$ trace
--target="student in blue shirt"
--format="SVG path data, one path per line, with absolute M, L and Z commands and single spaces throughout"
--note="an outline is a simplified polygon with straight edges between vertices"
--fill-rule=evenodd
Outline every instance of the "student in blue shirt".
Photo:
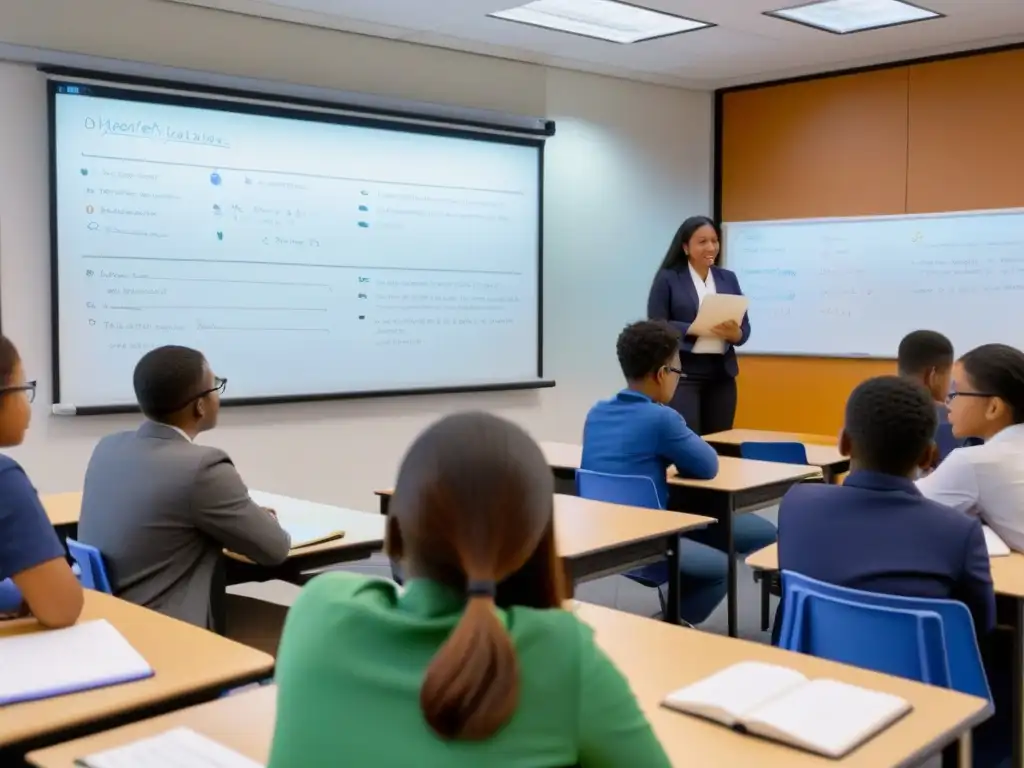
M 994 627 L 995 600 L 986 546 L 980 520 L 924 498 L 912 479 L 918 469 L 930 466 L 933 459 L 936 410 L 928 392 L 905 378 L 886 376 L 866 380 L 853 391 L 847 403 L 839 450 L 851 457 L 851 471 L 843 485 L 804 484 L 792 487 L 782 499 L 779 514 L 779 568 L 841 586 L 893 595 L 959 600 L 970 609 L 979 639 Z
M 609 400 L 598 402 L 589 412 L 584 426 L 582 468 L 603 473 L 649 477 L 654 483 L 662 508 L 668 501 L 667 467 L 674 464 L 681 476 L 700 479 L 712 479 L 718 472 L 718 458 L 714 449 L 688 427 L 682 416 L 669 406 L 682 374 L 679 352 L 679 332 L 664 321 L 641 321 L 626 327 L 617 340 L 617 356 L 628 387 Z M 727 556 L 718 546 L 721 537 L 708 530 L 682 536 L 680 552 L 680 567 L 683 578 L 680 609 L 682 618 L 693 625 L 705 621 L 727 592 Z M 734 541 L 737 552 L 746 555 L 775 541 L 775 527 L 755 514 L 734 517 Z
M 64 557 L 64 550 L 43 508 L 36 492 L 20 465 L 8 456 L 0 455 L 0 599 L 4 601 L 3 611 L 23 615 L 30 612 L 41 624 L 51 627 L 64 627 L 75 623 L 83 605 L 82 589 Z M 0 447 L 14 447 L 22 442 L 30 420 L 35 381 L 26 381 L 19 355 L 13 343 L 0 335 Z

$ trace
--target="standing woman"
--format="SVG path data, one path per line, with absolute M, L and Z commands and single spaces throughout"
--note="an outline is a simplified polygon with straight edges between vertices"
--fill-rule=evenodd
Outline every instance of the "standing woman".
M 744 344 L 750 336 L 750 323 L 745 314 L 740 324 L 730 320 L 713 328 L 711 338 L 721 340 L 722 352 L 694 353 L 694 344 L 698 337 L 689 334 L 689 330 L 705 297 L 714 293 L 742 295 L 736 274 L 715 265 L 720 249 L 719 231 L 714 222 L 706 216 L 694 216 L 685 220 L 679 228 L 655 277 L 648 297 L 648 318 L 668 321 L 681 332 L 680 356 L 685 378 L 681 379 L 671 405 L 697 434 L 708 434 L 732 429 L 737 405 L 737 388 L 735 379 L 738 369 L 735 347 Z

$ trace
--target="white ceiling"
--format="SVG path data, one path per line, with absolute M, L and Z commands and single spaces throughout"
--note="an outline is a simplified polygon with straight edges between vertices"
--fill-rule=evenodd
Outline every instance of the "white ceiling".
M 626 46 L 492 19 L 486 13 L 519 5 L 526 0 L 166 0 L 232 12 L 501 57 L 676 86 L 707 89 L 926 56 L 1024 40 L 1024 0 L 914 0 L 918 4 L 945 14 L 945 18 L 843 36 L 835 35 L 762 15 L 766 11 L 797 4 L 797 0 L 632 0 L 647 7 L 714 23 L 715 27 Z

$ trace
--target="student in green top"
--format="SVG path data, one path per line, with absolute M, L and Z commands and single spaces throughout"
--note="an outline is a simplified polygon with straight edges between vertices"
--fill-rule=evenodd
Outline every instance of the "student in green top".
M 386 550 L 409 577 L 405 590 L 389 581 L 339 572 L 321 575 L 307 585 L 289 613 L 277 659 L 278 709 L 269 768 L 334 768 L 339 765 L 431 768 L 504 767 L 667 768 L 670 764 L 623 676 L 595 643 L 591 629 L 561 607 L 565 595 L 562 569 L 554 543 L 553 478 L 539 448 L 525 432 L 507 421 L 480 412 L 447 416 L 418 436 L 402 462 L 387 527 Z

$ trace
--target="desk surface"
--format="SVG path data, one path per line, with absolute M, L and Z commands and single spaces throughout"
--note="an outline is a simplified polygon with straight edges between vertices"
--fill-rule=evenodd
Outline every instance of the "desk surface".
M 45 494 L 40 497 L 44 508 L 51 523 L 54 527 L 78 524 L 82 497 L 82 492 L 64 492 L 66 493 Z
M 997 594 L 1020 599 L 1024 599 L 1024 554 L 1013 552 L 1008 556 L 990 557 L 990 563 L 994 589 Z M 773 544 L 749 555 L 745 561 L 753 570 L 778 570 L 778 555 L 777 544 Z
M 107 619 L 153 667 L 155 675 L 147 680 L 5 707 L 0 710 L 0 746 L 59 732 L 81 724 L 127 713 L 202 691 L 259 678 L 270 673 L 275 663 L 271 656 L 197 627 L 92 590 L 86 590 L 81 620 Z M 34 619 L 0 622 L 0 638 L 45 631 Z
M 713 480 L 693 480 L 676 477 L 670 468 L 669 473 L 669 482 L 676 485 L 730 492 L 754 489 L 780 482 L 795 481 L 822 477 L 820 466 L 792 465 L 719 456 L 719 473 Z M 578 445 L 561 443 L 543 442 L 540 446 L 549 465 L 557 469 L 577 469 L 581 462 L 582 448 Z
M 807 455 L 808 463 L 814 466 L 825 467 L 847 464 L 850 460 L 839 452 L 836 438 L 822 435 L 737 429 L 707 435 L 703 438 L 710 444 L 737 446 L 745 442 L 795 442 L 803 444 Z
M 629 543 L 648 540 L 707 526 L 716 522 L 715 518 L 685 513 L 606 503 L 557 493 L 554 497 L 554 511 L 558 551 L 561 557 L 571 559 L 610 549 Z M 392 496 L 393 488 L 375 492 L 380 496 Z
M 299 518 L 306 519 L 317 516 L 337 518 L 339 529 L 346 531 L 343 538 L 293 550 L 289 556 L 290 560 L 330 551 L 372 545 L 383 546 L 385 523 L 378 514 L 350 510 L 339 507 L 256 491 L 255 495 L 274 505 L 295 513 Z M 56 526 L 77 524 L 80 517 L 82 492 L 54 493 L 40 497 L 52 525 Z M 246 558 L 227 552 L 230 557 L 248 563 Z
M 577 614 L 595 628 L 597 641 L 626 675 L 674 765 L 756 765 L 765 768 L 812 768 L 837 765 L 846 768 L 900 765 L 929 752 L 981 719 L 987 708 L 987 701 L 810 657 L 785 652 L 768 646 L 686 629 L 592 605 L 578 604 Z M 734 663 L 752 659 L 787 665 L 813 677 L 828 677 L 897 694 L 912 702 L 915 710 L 872 741 L 838 762 L 751 737 L 743 736 L 721 726 L 662 708 L 659 704 L 665 694 Z M 74 759 L 184 724 L 261 763 L 267 760 L 275 716 L 275 689 L 269 686 L 30 754 L 29 760 L 41 768 L 72 768 Z
M 720 456 L 718 474 L 712 480 L 698 480 L 678 477 L 670 468 L 669 484 L 673 485 L 733 493 L 786 482 L 798 482 L 803 480 L 823 477 L 820 468 L 816 466 L 786 464 Z

